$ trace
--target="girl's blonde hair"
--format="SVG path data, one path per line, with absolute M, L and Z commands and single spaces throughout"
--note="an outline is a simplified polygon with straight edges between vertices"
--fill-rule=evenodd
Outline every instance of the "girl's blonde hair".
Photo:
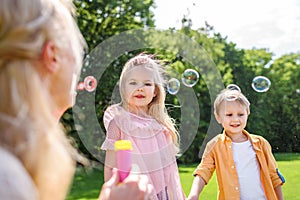
M 164 87 L 165 82 L 163 76 L 163 69 L 161 64 L 159 60 L 152 59 L 155 56 L 142 53 L 130 59 L 124 66 L 120 77 L 119 86 L 121 98 L 121 104 L 126 110 L 128 107 L 128 103 L 127 105 L 125 86 L 127 79 L 128 72 L 130 72 L 135 67 L 143 67 L 148 69 L 152 71 L 154 77 L 155 89 L 156 95 L 148 106 L 148 114 L 151 116 L 168 129 L 171 135 L 174 145 L 179 148 L 179 140 L 180 138 L 173 119 L 169 115 L 165 106 L 165 101 L 166 95 Z
M 250 113 L 250 103 L 247 98 L 243 95 L 239 87 L 235 85 L 231 84 L 226 89 L 222 90 L 218 96 L 216 98 L 214 104 L 214 112 L 215 116 L 219 114 L 220 108 L 222 103 L 226 101 L 236 101 L 242 105 L 246 107 L 247 114 L 249 115 Z
M 0 5 L 0 146 L 11 152 L 18 157 L 32 178 L 39 192 L 40 199 L 64 199 L 73 174 L 75 165 L 74 158 L 79 156 L 75 150 L 70 144 L 63 132 L 62 128 L 58 123 L 53 110 L 56 106 L 47 88 L 41 79 L 37 71 L 36 66 L 41 57 L 44 44 L 49 41 L 53 42 L 59 50 L 67 50 L 72 52 L 78 67 L 81 67 L 82 57 L 82 52 L 85 45 L 84 40 L 79 30 L 73 17 L 75 8 L 70 0 L 1 0 Z

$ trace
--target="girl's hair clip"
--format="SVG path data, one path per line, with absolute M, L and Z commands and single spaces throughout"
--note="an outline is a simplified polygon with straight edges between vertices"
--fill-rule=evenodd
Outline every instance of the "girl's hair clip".
M 145 54 L 144 52 L 139 54 L 138 55 L 133 58 L 132 58 L 130 62 L 134 65 L 141 65 L 151 63 L 153 62 L 156 63 L 158 62 L 154 59 L 156 55 L 154 54 Z
M 146 64 L 150 62 L 150 59 L 148 57 L 144 56 L 139 56 L 135 58 L 134 57 L 133 61 L 132 61 L 134 65 L 139 65 Z

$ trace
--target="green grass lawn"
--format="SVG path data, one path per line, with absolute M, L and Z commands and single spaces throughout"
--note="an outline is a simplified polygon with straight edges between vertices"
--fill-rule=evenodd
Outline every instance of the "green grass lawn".
M 96 200 L 99 194 L 99 191 L 103 183 L 103 171 L 102 166 L 98 166 L 91 169 L 87 169 L 79 168 L 77 170 L 71 190 L 67 198 L 69 200 Z M 300 200 L 300 154 L 294 153 L 285 153 L 283 154 L 275 154 L 276 159 L 281 173 L 285 176 L 286 182 L 282 188 L 285 200 Z M 193 179 L 192 173 L 198 164 L 193 164 L 191 165 L 179 165 L 179 169 L 181 180 L 182 185 L 184 192 L 188 195 Z M 200 196 L 201 200 L 210 200 L 217 199 L 217 187 L 215 175 L 214 175 L 207 186 L 206 185 Z

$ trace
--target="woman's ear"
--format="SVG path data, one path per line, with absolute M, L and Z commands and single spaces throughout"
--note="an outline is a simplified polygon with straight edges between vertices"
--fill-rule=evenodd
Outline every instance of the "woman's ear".
M 48 41 L 44 44 L 42 52 L 42 60 L 45 65 L 46 70 L 50 72 L 51 73 L 55 73 L 57 71 L 58 67 L 57 56 L 56 52 L 56 48 L 53 42 L 49 41 Z

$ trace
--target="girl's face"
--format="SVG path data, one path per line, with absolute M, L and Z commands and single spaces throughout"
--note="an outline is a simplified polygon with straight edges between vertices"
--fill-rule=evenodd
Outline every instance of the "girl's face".
M 217 121 L 221 124 L 228 135 L 238 134 L 242 133 L 242 130 L 246 127 L 248 116 L 246 106 L 244 106 L 238 102 L 236 101 L 225 101 L 221 103 L 220 109 L 216 116 Z
M 148 111 L 148 106 L 156 95 L 155 89 L 155 85 L 153 72 L 149 69 L 142 66 L 136 66 L 131 69 L 127 74 L 124 87 L 125 91 L 125 96 L 128 106 L 132 109 L 136 109 L 134 108 L 141 110 Z

